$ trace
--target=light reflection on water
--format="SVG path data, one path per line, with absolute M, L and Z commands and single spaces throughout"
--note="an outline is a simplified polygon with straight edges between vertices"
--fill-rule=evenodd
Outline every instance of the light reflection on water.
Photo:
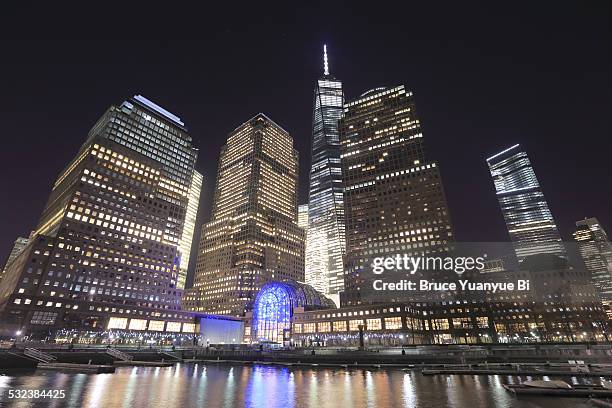
M 486 408 L 491 407 L 519 408 L 526 407 L 558 408 L 587 406 L 584 400 L 535 397 L 518 399 L 503 389 L 502 383 L 517 383 L 525 381 L 527 377 L 499 376 L 423 376 L 417 371 L 315 368 L 278 367 L 266 365 L 244 366 L 189 364 L 184 363 L 164 368 L 132 367 L 118 368 L 115 374 L 86 375 L 41 371 L 0 375 L 0 406 L 5 407 L 132 407 L 178 407 L 182 408 L 201 407 L 262 407 L 266 408 L 337 407 L 347 408 L 372 407 L 417 407 L 421 408 L 452 407 Z M 52 401 L 43 399 L 17 402 L 7 400 L 7 389 L 66 389 L 66 399 Z M 584 381 L 575 377 L 566 381 Z

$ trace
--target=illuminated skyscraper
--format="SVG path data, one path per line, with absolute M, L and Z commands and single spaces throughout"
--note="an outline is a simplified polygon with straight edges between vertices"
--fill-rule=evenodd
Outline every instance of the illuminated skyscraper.
M 2 275 L 0 275 L 0 281 L 6 270 L 7 265 L 11 263 L 17 256 L 28 244 L 29 238 L 22 237 L 18 237 L 15 241 L 13 246 L 2 271 Z
M 530 255 L 545 253 L 553 254 L 566 258 L 566 252 L 552 214 L 545 199 L 541 188 L 527 154 L 517 144 L 498 153 L 488 158 L 487 162 L 493 179 L 498 199 L 516 255 L 519 261 Z
M 221 152 L 211 221 L 203 226 L 194 279 L 194 287 L 186 293 L 184 307 L 190 310 L 219 314 L 241 315 L 251 304 L 262 285 L 271 280 L 294 279 L 304 281 L 304 230 L 297 225 L 298 152 L 293 148 L 293 140 L 289 134 L 265 115 L 258 114 L 231 132 Z
M 605 231 L 596 218 L 589 218 L 576 222 L 576 230 L 573 235 L 578 245 L 578 249 L 588 271 L 590 272 L 592 281 L 599 291 L 602 299 L 608 307 L 612 304 L 612 246 Z
M 0 283 L 0 306 L 2 322 L 22 328 L 27 332 L 47 332 L 56 329 L 97 330 L 144 330 L 177 332 L 194 330 L 193 317 L 181 312 L 180 234 L 183 230 L 196 152 L 191 146 L 191 139 L 178 118 L 141 97 L 135 97 L 118 106 L 110 107 L 92 129 L 85 143 L 75 157 L 58 176 L 37 227 L 28 245 L 7 268 L 6 276 Z
M 188 201 L 184 224 L 180 241 L 179 242 L 179 247 L 181 254 L 178 288 L 185 288 L 185 281 L 190 261 L 192 243 L 195 227 L 199 205 L 199 201 L 203 180 L 203 176 L 198 171 L 194 170 L 192 179 L 188 195 Z
M 298 226 L 302 228 L 307 232 L 308 226 L 308 204 L 303 204 L 298 206 Z
M 343 305 L 358 304 L 365 301 L 361 295 L 365 272 L 371 262 L 369 258 L 401 253 L 419 255 L 445 251 L 453 237 L 453 232 L 443 187 L 437 163 L 427 158 L 424 151 L 420 122 L 416 114 L 412 92 L 406 91 L 403 85 L 392 88 L 377 88 L 364 93 L 356 100 L 345 104 L 343 116 L 340 123 L 342 171 L 345 190 L 344 196 L 346 213 L 347 273 L 345 278 L 346 292 L 340 297 Z
M 338 294 L 344 290 L 344 274 L 345 232 L 343 190 L 338 123 L 341 116 L 344 99 L 341 82 L 333 77 L 329 72 L 326 46 L 324 46 L 324 74 L 317 82 L 314 93 L 312 152 L 312 162 L 310 174 L 309 207 L 309 224 L 306 248 L 306 282 L 322 293 L 338 301 Z
M 137 95 L 122 103 L 119 107 L 111 106 L 90 131 L 88 141 L 97 135 L 125 146 L 159 163 L 161 167 L 160 184 L 165 188 L 158 193 L 170 210 L 163 236 L 164 243 L 179 246 L 180 266 L 178 286 L 183 290 L 190 257 L 183 255 L 184 250 L 188 252 L 192 245 L 193 235 L 193 228 L 186 224 L 185 220 L 190 200 L 197 200 L 191 204 L 197 206 L 199 202 L 199 189 L 196 194 L 196 183 L 191 185 L 198 151 L 192 146 L 192 139 L 180 118 L 141 95 Z

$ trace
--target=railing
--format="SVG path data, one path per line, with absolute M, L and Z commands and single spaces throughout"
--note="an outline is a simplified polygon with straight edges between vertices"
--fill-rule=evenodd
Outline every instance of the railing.
M 107 354 L 111 355 L 111 356 L 123 361 L 131 361 L 133 358 L 133 356 L 124 352 L 121 351 L 114 348 L 107 348 L 106 351 Z
M 37 360 L 41 362 L 48 363 L 52 362 L 56 360 L 56 357 L 33 348 L 26 348 L 23 353 L 27 356 Z

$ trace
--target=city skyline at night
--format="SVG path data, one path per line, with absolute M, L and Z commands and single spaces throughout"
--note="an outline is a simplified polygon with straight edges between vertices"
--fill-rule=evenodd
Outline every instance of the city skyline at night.
M 299 203 L 307 202 L 311 144 L 313 83 L 321 74 L 321 44 L 329 44 L 331 72 L 342 80 L 347 99 L 353 99 L 369 88 L 403 83 L 415 93 L 431 156 L 445 169 L 445 186 L 457 239 L 464 241 L 506 241 L 507 234 L 484 159 L 503 147 L 519 143 L 528 151 L 563 240 L 571 240 L 575 220 L 595 216 L 608 231 L 612 224 L 607 205 L 611 196 L 604 177 L 611 172 L 607 154 L 610 135 L 607 20 L 600 7 L 534 6 L 528 14 L 510 7 L 501 13 L 494 9 L 453 6 L 445 16 L 427 6 L 401 5 L 395 13 L 384 13 L 385 24 L 378 23 L 381 10 L 352 5 L 350 19 L 340 6 L 327 5 L 324 11 L 308 5 L 298 15 L 281 8 L 255 22 L 244 13 L 234 19 L 211 21 L 192 37 L 151 36 L 134 47 L 123 46 L 114 39 L 93 38 L 62 41 L 46 35 L 44 39 L 26 35 L 15 41 L 4 41 L 3 88 L 0 116 L 6 136 L 6 148 L 0 152 L 0 171 L 13 176 L 5 180 L 11 193 L 0 205 L 0 215 L 4 230 L 0 237 L 0 254 L 5 260 L 16 237 L 26 235 L 34 228 L 53 178 L 71 158 L 68 146 L 76 146 L 104 109 L 125 95 L 140 92 L 185 120 L 200 154 L 196 169 L 205 176 L 194 240 L 198 239 L 200 225 L 210 219 L 218 152 L 228 132 L 242 119 L 264 110 L 292 134 L 301 157 Z M 30 168 L 44 164 L 47 171 L 35 175 Z M 423 16 L 406 25 L 405 13 Z
M 612 3 L 563 2 L 501 3 L 342 2 L 212 3 L 164 7 L 123 5 L 96 9 L 89 5 L 7 3 L 0 15 L 0 116 L 2 193 L 0 219 L 0 406 L 332 408 L 343 407 L 557 407 L 612 405 L 612 187 L 612 113 Z

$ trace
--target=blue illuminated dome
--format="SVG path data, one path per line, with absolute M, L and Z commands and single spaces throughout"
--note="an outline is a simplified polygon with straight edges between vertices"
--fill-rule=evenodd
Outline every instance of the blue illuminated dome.
M 307 284 L 294 281 L 273 281 L 264 285 L 259 292 L 253 304 L 253 339 L 260 341 L 265 341 L 282 343 L 285 331 L 290 330 L 294 308 L 301 307 L 305 310 L 328 309 L 335 308 L 334 302 L 323 295 Z

